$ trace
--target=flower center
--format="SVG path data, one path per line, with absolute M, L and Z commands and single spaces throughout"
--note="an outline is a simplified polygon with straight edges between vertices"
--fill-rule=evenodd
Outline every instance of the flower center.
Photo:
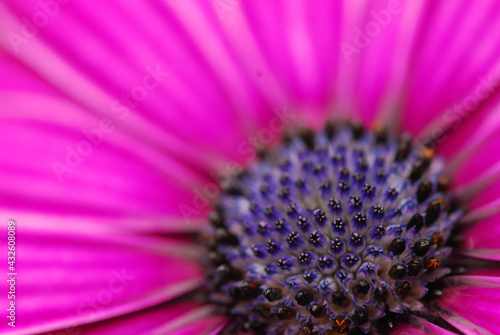
M 447 181 L 441 174 L 442 164 L 429 148 L 416 146 L 406 135 L 398 139 L 382 130 L 365 131 L 361 124 L 339 125 L 328 123 L 324 130 L 316 133 L 306 129 L 298 136 L 288 139 L 284 145 L 269 153 L 247 170 L 238 173 L 224 185 L 224 192 L 211 216 L 214 232 L 209 255 L 212 264 L 210 276 L 211 300 L 229 307 L 227 311 L 252 331 L 270 334 L 330 334 L 360 331 L 367 333 L 380 327 L 389 314 L 415 312 L 424 309 L 423 297 L 427 294 L 426 285 L 448 274 L 451 270 L 445 266 L 452 248 L 444 245 L 461 213 L 450 213 L 449 198 L 446 193 Z

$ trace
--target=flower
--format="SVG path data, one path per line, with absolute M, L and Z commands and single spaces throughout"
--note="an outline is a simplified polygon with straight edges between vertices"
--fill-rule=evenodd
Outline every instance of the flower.
M 229 315 L 240 318 L 247 324 L 246 328 L 274 334 L 285 333 L 327 333 L 330 329 L 335 332 L 382 332 L 393 328 L 394 320 L 411 313 L 429 313 L 437 291 L 441 292 L 445 276 L 452 272 L 451 246 L 444 246 L 463 211 L 452 207 L 447 191 L 449 183 L 439 160 L 433 158 L 433 151 L 427 145 L 416 149 L 407 136 L 396 142 L 384 129 L 365 131 L 360 123 L 353 123 L 348 127 L 328 122 L 324 131 L 316 133 L 304 129 L 298 138 L 288 138 L 282 148 L 265 155 L 258 164 L 226 181 L 215 212 L 210 217 L 215 232 L 206 237 L 209 256 L 210 300 L 228 307 Z
M 454 247 L 448 261 L 453 272 L 429 290 L 434 296 L 420 313 L 399 313 L 403 322 L 394 322 L 396 334 L 500 333 L 497 308 L 500 301 L 498 198 L 498 67 L 500 58 L 496 41 L 499 9 L 496 1 L 429 3 L 395 1 L 353 2 L 265 2 L 226 0 L 191 2 L 106 3 L 98 4 L 57 0 L 44 0 L 34 3 L 8 1 L 0 4 L 1 59 L 1 214 L 6 226 L 3 250 L 13 252 L 4 268 L 8 277 L 2 284 L 2 305 L 8 318 L 0 325 L 2 332 L 15 334 L 146 333 L 181 334 L 218 333 L 223 327 L 244 331 L 249 320 L 228 317 L 203 299 L 206 277 L 203 269 L 204 247 L 192 240 L 193 234 L 208 229 L 209 211 L 221 193 L 213 180 L 228 180 L 238 166 L 251 166 L 257 160 L 254 147 L 277 147 L 280 133 L 303 125 L 319 131 L 329 118 L 341 121 L 360 119 L 367 129 L 384 129 L 395 142 L 405 131 L 412 134 L 417 148 L 433 148 L 445 164 L 436 170 L 453 177 L 448 196 L 458 200 L 458 209 L 465 212 L 447 242 Z M 302 292 L 300 300 L 309 301 L 309 292 Z M 313 238 L 321 244 L 321 230 Z M 436 260 L 423 260 L 436 267 Z M 323 259 L 325 267 L 333 260 Z M 288 258 L 280 262 L 286 268 Z

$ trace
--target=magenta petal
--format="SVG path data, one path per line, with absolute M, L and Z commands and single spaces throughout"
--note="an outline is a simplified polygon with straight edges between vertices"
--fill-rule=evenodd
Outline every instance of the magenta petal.
M 23 227 L 36 230 L 58 231 L 62 230 L 69 233 L 82 233 L 87 234 L 90 232 L 98 234 L 113 234 L 127 232 L 167 233 L 189 233 L 196 232 L 206 227 L 208 223 L 206 217 L 199 218 L 187 215 L 186 218 L 178 217 L 173 218 L 158 216 L 135 218 L 99 217 L 95 218 L 93 217 L 89 218 L 84 215 L 73 215 L 69 216 L 64 214 L 56 215 L 29 213 L 24 210 L 8 210 L 0 208 L 0 215 L 7 220 L 13 218 L 17 221 L 23 222 Z M 40 222 L 45 223 L 40 226 Z M 71 222 L 70 226 L 67 222 Z
M 497 19 L 494 26 L 491 22 L 497 14 L 500 7 L 497 1 L 483 1 L 479 7 L 469 2 L 450 2 L 445 3 L 429 2 L 423 3 L 421 17 L 416 28 L 419 33 L 413 45 L 413 51 L 410 59 L 407 80 L 409 93 L 404 106 L 405 115 L 403 121 L 404 128 L 417 133 L 427 126 L 430 120 L 443 118 L 443 113 L 448 112 L 447 116 L 448 120 L 452 118 L 448 109 L 454 108 L 453 103 L 461 104 L 470 97 L 478 101 L 475 90 L 481 81 L 495 75 L 498 68 L 499 50 L 493 41 L 499 28 L 500 23 Z M 458 20 L 461 22 L 460 28 L 453 30 L 448 28 Z M 470 47 L 471 43 L 475 46 L 472 51 Z M 467 61 L 462 57 L 467 53 Z M 428 80 L 431 73 L 433 80 Z
M 9 107 L 9 115 L 3 117 L 0 127 L 0 141 L 3 145 L 0 160 L 2 171 L 0 178 L 0 206 L 12 210 L 43 213 L 128 218 L 159 217 L 182 217 L 181 204 L 192 209 L 192 218 L 201 216 L 209 210 L 209 200 L 203 189 L 205 178 L 201 178 L 173 159 L 156 153 L 146 146 L 117 130 L 104 139 L 99 127 L 100 119 L 87 114 L 77 106 L 65 100 L 48 98 L 36 95 L 18 94 L 3 100 L 3 107 Z M 86 131 L 96 131 L 95 141 L 101 136 L 98 144 L 90 144 L 85 135 Z M 190 188 L 196 185 L 201 190 L 203 199 L 196 202 L 196 196 Z M 189 181 L 190 189 L 181 184 L 181 180 Z
M 486 267 L 488 268 L 468 269 L 467 274 L 471 276 L 487 276 L 500 277 L 500 267 Z
M 458 276 L 456 277 L 450 277 L 446 282 L 449 288 L 441 298 L 436 301 L 436 310 L 439 314 L 442 317 L 452 325 L 466 334 L 500 334 L 500 312 L 498 308 L 500 305 L 500 277 L 471 276 Z
M 480 258 L 494 260 L 500 260 L 500 247 L 498 243 L 500 236 L 500 226 L 498 223 L 500 218 L 500 214 L 497 214 L 480 221 L 467 228 L 463 234 L 465 241 L 462 243 L 460 251 L 470 256 Z
M 226 20 L 231 23 L 232 29 L 228 31 L 229 38 L 246 66 L 258 66 L 260 76 L 255 79 L 260 80 L 259 87 L 265 90 L 265 83 L 276 83 L 285 93 L 288 99 L 293 105 L 300 106 L 316 113 L 324 113 L 331 100 L 332 80 L 338 70 L 339 63 L 338 42 L 338 34 L 341 22 L 339 18 L 341 10 L 340 3 L 329 3 L 325 1 L 320 1 L 313 3 L 276 1 L 272 3 L 243 2 L 231 12 L 226 13 Z M 329 34 L 318 34 L 317 31 L 329 31 Z M 257 61 L 261 59 L 264 61 L 264 68 Z M 289 57 L 282 57 L 285 52 Z
M 487 260 L 500 261 L 500 249 L 492 250 L 484 249 L 486 250 L 476 250 L 464 252 L 462 253 L 470 257 L 483 259 Z
M 499 168 L 498 167 L 497 151 L 500 144 L 500 140 L 496 134 L 497 134 L 500 128 L 500 116 L 498 113 L 493 115 L 484 122 L 494 129 L 491 135 L 493 138 L 478 144 L 478 147 L 471 149 L 469 155 L 464 157 L 461 165 L 459 165 L 454 177 L 455 185 L 460 188 L 467 187 L 471 185 L 473 189 L 479 180 L 490 174 L 496 174 L 498 179 Z M 485 198 L 474 200 L 474 205 L 491 199 Z M 481 129 L 483 131 L 475 135 L 487 136 L 487 130 Z M 462 133 L 461 136 L 468 137 L 472 134 Z M 456 153 L 460 154 L 461 150 Z M 454 143 L 452 139 L 450 143 Z
M 190 335 L 194 334 L 207 335 L 215 335 L 219 333 L 219 332 L 224 326 L 227 321 L 225 317 L 221 316 L 213 316 L 197 320 L 193 323 L 185 326 L 169 334 L 174 335 Z
M 57 215 L 99 216 L 114 219 L 137 219 L 146 217 L 153 218 L 156 223 L 154 230 L 167 229 L 171 223 L 167 219 L 160 222 L 160 218 L 182 217 L 181 205 L 190 208 L 190 219 L 204 216 L 209 209 L 210 198 L 203 190 L 208 178 L 187 167 L 188 163 L 148 143 L 143 135 L 133 134 L 128 124 L 120 120 L 113 113 L 101 116 L 69 98 L 28 68 L 4 54 L 0 54 L 0 67 L 5 75 L 0 76 L 0 119 L 0 140 L 2 147 L 0 158 L 0 210 L 7 209 L 13 215 L 23 211 Z M 174 141 L 165 141 L 190 156 L 188 148 Z M 193 189 L 194 185 L 201 189 L 203 199 L 198 200 Z M 178 226 L 187 226 L 178 222 L 172 222 Z
M 98 335 L 101 334 L 118 335 L 127 334 L 145 334 L 151 332 L 167 322 L 186 314 L 189 314 L 201 306 L 192 302 L 177 302 L 170 304 L 165 304 L 153 307 L 136 312 L 90 324 L 62 330 L 63 334 L 65 330 L 69 334 L 75 334 L 79 331 L 80 334 Z M 50 332 L 43 335 L 54 335 L 54 332 Z
M 490 98 L 473 113 L 469 117 L 461 119 L 448 111 L 447 117 L 440 119 L 442 129 L 449 129 L 448 134 L 439 140 L 439 144 L 437 147 L 438 152 L 453 164 L 454 169 L 458 169 L 459 178 L 458 182 L 462 184 L 472 180 L 476 177 L 476 174 L 484 170 L 488 164 L 484 164 L 493 157 L 485 153 L 494 151 L 494 144 L 497 140 L 496 134 L 500 127 L 500 123 L 498 107 L 500 100 L 500 93 L 497 88 L 499 83 L 497 79 L 496 83 L 490 83 L 482 81 L 476 89 L 483 94 L 489 94 Z M 495 89 L 487 90 L 487 85 L 491 86 L 494 85 Z M 471 172 L 474 168 L 474 173 L 467 174 L 467 171 Z
M 197 287 L 202 279 L 202 270 L 196 261 L 180 256 L 187 250 L 181 243 L 166 238 L 162 239 L 121 234 L 105 235 L 73 234 L 53 232 L 37 232 L 24 229 L 19 222 L 17 231 L 19 250 L 16 266 L 17 276 L 16 301 L 22 321 L 18 323 L 16 329 L 25 333 L 36 333 L 91 323 L 143 309 L 169 300 Z M 0 333 L 10 328 L 4 322 L 0 327 Z M 7 282 L 3 280 L 0 286 L 7 293 Z M 5 306 L 9 303 L 6 296 L 1 301 Z M 1 247 L 7 249 L 6 241 L 2 239 Z M 177 250 L 178 256 L 171 256 L 173 249 Z
M 393 332 L 394 334 L 405 335 L 449 335 L 456 334 L 451 332 L 433 324 L 423 319 L 415 317 L 411 317 L 408 323 L 398 323 Z
M 83 3 L 60 7 L 65 15 L 57 15 L 57 24 L 44 26 L 44 33 L 31 40 L 28 45 L 22 45 L 17 56 L 44 79 L 52 83 L 62 92 L 101 117 L 123 115 L 124 104 L 128 103 L 129 116 L 123 122 L 130 132 L 161 152 L 170 153 L 190 166 L 208 172 L 210 168 L 220 168 L 221 158 L 241 160 L 249 158 L 239 153 L 237 143 L 246 142 L 248 135 L 262 125 L 267 125 L 273 116 L 272 108 L 282 108 L 286 102 L 267 102 L 258 93 L 252 80 L 256 76 L 243 70 L 220 30 L 216 12 L 210 4 L 179 5 L 155 1 L 147 4 L 141 3 L 124 5 L 117 2 L 104 3 L 97 14 L 91 5 Z M 2 16 L 5 31 L 16 31 L 20 29 L 18 17 L 30 17 L 38 8 L 34 4 L 9 2 Z M 147 98 L 130 102 L 133 89 L 142 85 Z M 168 45 L 156 42 L 159 33 L 168 41 Z M 188 7 L 190 15 L 185 15 L 182 7 Z M 111 103 L 115 101 L 122 101 L 118 108 Z M 118 49 L 121 57 L 115 57 Z M 128 95 L 129 99 L 123 99 L 122 95 Z M 152 80 L 151 72 L 157 74 Z M 196 26 L 191 21 L 196 18 Z M 76 44 L 74 36 L 79 36 Z M 29 57 L 35 53 L 39 57 Z
M 209 332 L 206 333 L 206 335 L 220 335 L 221 333 L 224 329 L 228 323 L 229 322 L 228 320 L 224 320 L 221 324 L 220 322 L 219 325 L 214 329 Z M 243 335 L 241 334 L 235 334 L 238 335 Z
M 153 332 L 155 334 L 183 335 L 198 334 L 211 334 L 215 331 L 219 330 L 226 324 L 227 320 L 226 316 L 215 314 L 216 309 L 212 306 L 206 305 L 190 312 L 190 313 L 182 315 L 172 320 L 165 323 Z

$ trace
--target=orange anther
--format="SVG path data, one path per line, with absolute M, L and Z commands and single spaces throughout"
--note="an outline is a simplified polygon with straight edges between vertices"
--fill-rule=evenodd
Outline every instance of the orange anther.
M 437 245 L 438 248 L 442 247 L 444 243 L 444 238 L 442 234 L 438 233 L 434 233 L 431 237 L 431 239 L 430 241 L 432 245 Z
M 434 150 L 424 146 L 420 148 L 420 152 L 424 158 L 431 159 L 434 157 Z
M 341 316 L 337 316 L 335 320 L 332 329 L 333 327 L 333 330 L 339 333 L 343 333 L 347 331 L 351 323 L 350 321 L 345 319 Z
M 428 258 L 425 262 L 425 267 L 428 271 L 432 271 L 436 269 L 440 264 L 439 265 L 439 260 L 435 257 L 430 257 L 432 258 Z

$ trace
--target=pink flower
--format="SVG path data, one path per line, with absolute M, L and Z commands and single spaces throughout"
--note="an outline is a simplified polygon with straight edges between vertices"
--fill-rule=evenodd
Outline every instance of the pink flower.
M 225 200 L 215 182 L 233 175 L 238 165 L 259 169 L 254 147 L 279 147 L 281 133 L 306 125 L 320 134 L 327 120 L 362 120 L 365 128 L 386 129 L 389 143 L 405 132 L 412 134 L 417 148 L 434 147 L 444 166 L 431 165 L 429 175 L 453 177 L 450 191 L 442 197 L 459 201 L 455 213 L 466 212 L 460 220 L 439 210 L 439 232 L 451 233 L 453 252 L 447 259 L 454 272 L 437 278 L 441 286 L 432 284 L 427 276 L 420 288 L 435 295 L 418 311 L 402 297 L 397 298 L 398 313 L 404 321 L 395 323 L 397 334 L 500 333 L 499 317 L 500 287 L 499 162 L 497 133 L 500 129 L 498 82 L 500 59 L 498 40 L 500 5 L 495 1 L 472 2 L 354 1 L 251 1 L 229 0 L 129 3 L 43 0 L 36 2 L 6 1 L 0 5 L 0 119 L 0 213 L 5 226 L 1 250 L 9 257 L 3 266 L 1 309 L 5 312 L 0 328 L 5 334 L 216 334 L 227 326 L 233 331 L 248 329 L 246 315 L 228 317 L 203 299 L 207 280 L 214 272 L 205 273 L 206 249 L 193 238 L 198 232 L 211 232 L 207 220 L 215 202 Z M 341 317 L 354 322 L 358 309 L 354 308 Z M 368 331 L 377 327 L 359 327 L 352 322 L 348 329 Z M 237 241 L 243 246 L 248 235 L 240 233 Z M 322 270 L 337 259 L 325 258 Z M 300 326 L 310 321 L 297 313 Z M 314 319 L 314 331 L 324 331 Z M 314 237 L 321 248 L 321 231 Z M 292 266 L 284 255 L 282 267 Z M 375 305 L 364 301 L 359 309 Z M 404 188 L 413 198 L 416 191 Z M 355 144 L 354 135 L 345 135 Z

